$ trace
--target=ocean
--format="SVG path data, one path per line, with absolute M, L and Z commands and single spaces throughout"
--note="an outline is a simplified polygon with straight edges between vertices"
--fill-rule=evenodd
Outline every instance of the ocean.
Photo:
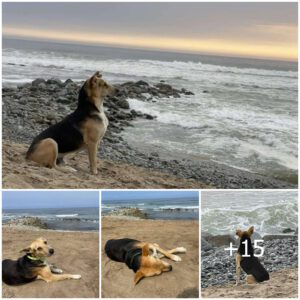
M 136 199 L 126 200 L 122 199 L 118 200 L 108 200 L 103 197 L 102 200 L 102 215 L 106 214 L 113 210 L 117 210 L 124 207 L 133 208 L 137 208 L 146 213 L 149 219 L 172 220 L 199 220 L 199 199 L 192 197 L 178 198 L 150 199 Z
M 4 86 L 14 86 L 31 81 L 38 77 L 48 78 L 55 77 L 65 80 L 69 78 L 80 81 L 84 80 L 97 70 L 101 71 L 106 79 L 112 83 L 121 83 L 128 81 L 144 80 L 153 84 L 163 80 L 177 88 L 185 88 L 195 93 L 195 96 L 184 96 L 178 99 L 172 98 L 158 99 L 154 102 L 145 102 L 135 99 L 129 99 L 131 108 L 156 116 L 156 120 L 137 120 L 134 127 L 128 127 L 122 134 L 123 138 L 134 147 L 144 152 L 157 152 L 165 159 L 189 159 L 196 163 L 200 160 L 207 160 L 291 182 L 297 183 L 297 152 L 298 80 L 297 63 L 200 55 L 137 50 L 31 41 L 25 41 L 3 38 L 2 73 Z
M 282 234 L 283 229 L 290 228 L 294 230 L 298 227 L 298 212 L 297 191 L 267 191 L 261 190 L 259 191 L 237 191 L 233 192 L 229 191 L 215 191 L 209 192 L 203 191 L 201 194 L 201 217 L 202 231 L 215 235 L 230 234 L 235 234 L 236 229 L 246 229 L 253 225 L 256 231 L 262 235 L 269 234 Z
M 3 209 L 2 216 L 2 220 L 3 224 L 11 220 L 12 220 L 28 216 L 31 217 L 36 217 L 40 218 L 42 222 L 46 223 L 49 229 L 57 230 L 80 231 L 99 231 L 99 208 L 89 208 L 54 208 L 32 209 Z

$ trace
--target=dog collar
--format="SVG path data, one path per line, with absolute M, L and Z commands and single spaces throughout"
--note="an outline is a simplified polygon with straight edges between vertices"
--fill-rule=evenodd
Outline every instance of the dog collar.
M 47 259 L 45 257 L 41 258 L 31 257 L 33 256 L 27 255 L 27 258 L 31 259 L 29 260 L 38 261 L 43 261 L 43 262 Z
M 141 255 L 141 252 L 136 252 L 138 253 L 133 254 L 130 261 L 130 266 L 132 266 L 132 264 L 136 256 Z

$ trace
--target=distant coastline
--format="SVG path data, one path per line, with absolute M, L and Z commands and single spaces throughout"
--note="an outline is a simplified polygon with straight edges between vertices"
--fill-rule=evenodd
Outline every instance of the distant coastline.
M 47 208 L 43 209 L 3 209 L 2 216 L 2 222 L 4 226 L 15 227 L 28 227 L 38 229 L 43 229 L 67 231 L 99 231 L 99 208 Z

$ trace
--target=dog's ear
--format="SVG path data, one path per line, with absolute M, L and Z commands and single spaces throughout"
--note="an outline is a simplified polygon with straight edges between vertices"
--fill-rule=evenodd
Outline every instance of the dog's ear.
M 135 285 L 145 276 L 143 272 L 140 270 L 138 270 L 135 275 L 134 279 L 134 283 Z
M 248 230 L 248 232 L 251 236 L 253 234 L 254 230 L 254 226 L 251 226 Z
M 20 249 L 20 253 L 25 252 L 26 253 L 30 253 L 31 252 L 31 248 L 30 247 L 26 247 L 28 248 L 25 248 L 21 250 Z
M 102 76 L 102 74 L 98 71 L 91 77 L 97 77 L 101 78 Z
M 240 237 L 241 237 L 242 231 L 239 229 L 236 230 L 236 235 Z
M 142 256 L 149 256 L 150 252 L 149 248 L 149 244 L 145 244 L 142 249 Z

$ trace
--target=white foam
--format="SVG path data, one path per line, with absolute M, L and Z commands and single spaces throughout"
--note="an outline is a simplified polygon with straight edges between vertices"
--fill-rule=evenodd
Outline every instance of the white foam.
M 79 215 L 77 214 L 60 214 L 58 215 L 54 215 L 58 218 L 63 218 L 76 217 Z

